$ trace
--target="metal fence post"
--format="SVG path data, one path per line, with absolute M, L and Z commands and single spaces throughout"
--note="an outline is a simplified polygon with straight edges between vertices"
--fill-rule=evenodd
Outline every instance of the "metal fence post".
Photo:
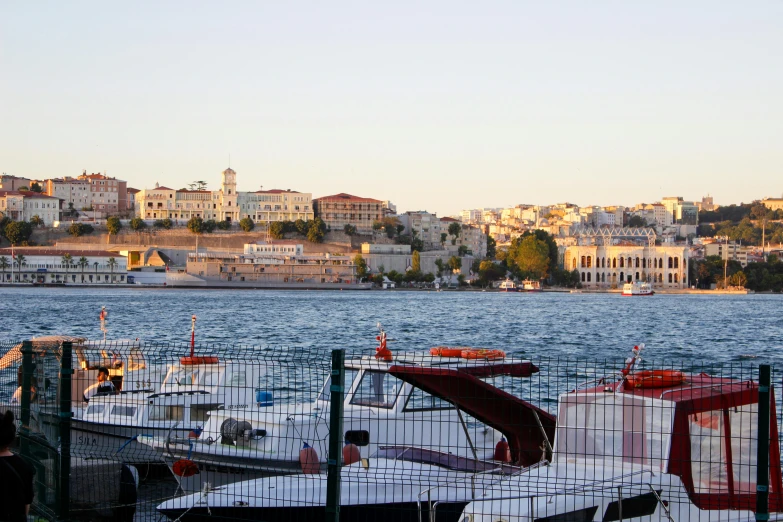
M 770 365 L 760 365 L 759 372 L 758 417 L 757 476 L 756 521 L 763 521 L 769 520 L 768 506 L 769 466 L 770 417 L 770 401 L 771 369 Z
M 344 397 L 344 362 L 345 352 L 341 349 L 332 350 L 331 362 L 330 411 L 330 423 L 327 477 L 326 522 L 339 522 L 340 516 L 340 474 L 342 462 L 343 425 Z
M 34 369 L 33 358 L 32 342 L 25 340 L 22 344 L 22 368 L 21 399 L 20 436 L 20 454 L 26 458 L 30 457 L 30 452 L 29 439 L 30 431 L 29 427 L 31 412 L 31 398 L 32 374 Z
M 58 515 L 60 520 L 68 520 L 70 507 L 71 439 L 71 418 L 73 417 L 71 399 L 71 381 L 73 372 L 72 363 L 72 342 L 62 342 L 62 355 L 59 382 L 59 423 L 60 445 L 61 450 L 58 486 Z

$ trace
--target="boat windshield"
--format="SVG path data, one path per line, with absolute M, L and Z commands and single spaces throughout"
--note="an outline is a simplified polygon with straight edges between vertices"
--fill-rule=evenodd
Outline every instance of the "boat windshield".
M 203 367 L 195 365 L 191 367 L 172 367 L 164 381 L 164 385 L 193 385 L 214 386 L 219 384 L 220 378 L 222 372 L 217 369 Z
M 482 461 L 459 456 L 416 447 L 396 446 L 381 447 L 372 457 L 412 462 L 437 466 L 455 471 L 468 472 L 482 472 L 494 470 L 498 473 L 509 474 L 521 470 L 519 467 L 494 462 Z
M 561 396 L 555 447 L 555 462 L 571 462 L 582 461 L 594 466 L 621 466 L 625 464 L 636 464 L 662 471 L 666 469 L 671 436 L 674 407 L 673 402 L 613 393 L 572 393 Z
M 346 368 L 345 373 L 344 388 L 345 392 L 348 392 L 358 372 L 358 371 L 354 369 Z M 329 376 L 326 381 L 319 395 L 318 400 L 326 401 L 330 401 L 331 393 L 330 394 L 331 380 L 331 376 Z

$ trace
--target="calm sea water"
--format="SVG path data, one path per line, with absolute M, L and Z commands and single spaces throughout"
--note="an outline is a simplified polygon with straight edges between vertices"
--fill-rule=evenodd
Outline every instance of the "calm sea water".
M 393 349 L 424 350 L 435 345 L 465 345 L 503 349 L 518 356 L 583 356 L 591 358 L 625 357 L 634 344 L 645 342 L 647 355 L 656 359 L 681 359 L 704 358 L 723 361 L 743 360 L 753 356 L 755 362 L 783 363 L 783 295 L 661 295 L 632 299 L 615 294 L 510 294 L 490 292 L 332 291 L 263 291 L 235 290 L 0 288 L 0 341 L 18 341 L 41 335 L 64 334 L 101 338 L 98 316 L 102 305 L 108 308 L 109 339 L 140 338 L 149 341 L 190 341 L 191 314 L 198 316 L 197 335 L 198 341 L 277 347 L 300 347 L 316 353 L 337 348 L 373 351 L 376 322 L 381 322 L 395 342 Z

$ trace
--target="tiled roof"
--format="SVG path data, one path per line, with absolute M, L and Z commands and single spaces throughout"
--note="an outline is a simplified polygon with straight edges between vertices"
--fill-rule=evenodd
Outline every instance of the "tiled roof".
M 54 197 L 32 191 L 6 191 L 0 190 L 0 198 L 9 195 L 20 195 L 26 197 L 41 199 L 41 198 L 52 199 L 60 199 L 55 197 Z
M 72 250 L 44 247 L 23 247 L 19 248 L 15 247 L 13 250 L 13 255 L 36 256 L 62 256 L 69 252 L 76 262 L 79 257 L 126 257 L 116 252 L 100 250 Z M 0 250 L 0 255 L 10 256 L 12 253 L 12 248 L 4 248 Z
M 255 192 L 258 193 L 270 193 L 274 194 L 285 193 L 299 193 L 301 192 L 290 190 L 275 189 L 271 189 L 269 190 L 260 190 Z
M 380 200 L 369 198 L 360 197 L 345 193 L 340 193 L 334 195 L 321 197 L 316 199 L 316 201 L 346 201 L 363 202 L 382 203 Z

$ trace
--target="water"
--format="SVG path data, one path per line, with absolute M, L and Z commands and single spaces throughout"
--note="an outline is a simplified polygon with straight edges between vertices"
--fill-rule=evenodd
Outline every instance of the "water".
M 40 335 L 65 334 L 101 338 L 98 316 L 102 305 L 107 306 L 109 339 L 141 338 L 148 341 L 190 341 L 191 314 L 197 315 L 197 341 L 277 347 L 299 347 L 316 353 L 338 348 L 372 351 L 377 322 L 381 322 L 395 341 L 392 349 L 423 350 L 435 345 L 465 345 L 503 349 L 517 356 L 582 356 L 592 358 L 626 357 L 632 345 L 645 342 L 647 355 L 659 359 L 708 359 L 728 362 L 753 356 L 755 362 L 782 362 L 783 323 L 780 319 L 783 295 L 658 295 L 647 298 L 628 298 L 613 294 L 512 294 L 489 292 L 341 291 L 187 290 L 168 289 L 0 288 L 0 341 L 18 341 Z

